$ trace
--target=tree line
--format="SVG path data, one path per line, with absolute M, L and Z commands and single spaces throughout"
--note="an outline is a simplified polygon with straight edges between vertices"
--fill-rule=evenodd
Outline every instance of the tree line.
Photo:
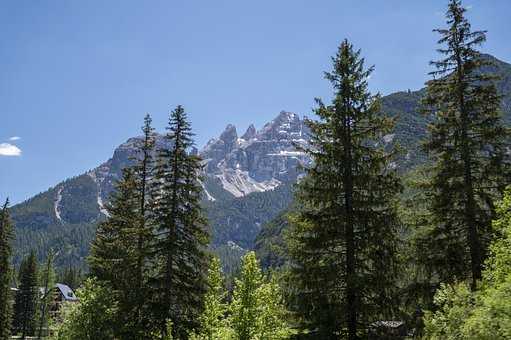
M 381 113 L 380 95 L 369 92 L 368 81 L 373 70 L 349 41 L 344 39 L 332 61 L 332 70 L 324 74 L 335 94 L 329 103 L 316 99 L 315 119 L 307 122 L 311 132 L 310 146 L 301 149 L 314 160 L 295 190 L 295 201 L 290 213 L 279 217 L 289 223 L 286 239 L 287 261 L 275 272 L 263 273 L 253 251 L 245 255 L 232 291 L 226 289 L 219 262 L 208 250 L 209 233 L 201 206 L 201 160 L 193 151 L 193 134 L 186 114 L 181 105 L 171 112 L 166 137 L 167 147 L 156 151 L 150 116 L 146 116 L 134 165 L 125 169 L 107 206 L 109 218 L 98 226 L 88 261 L 91 273 L 79 291 L 80 302 L 66 308 L 53 336 L 57 339 L 349 339 L 384 338 L 379 329 L 401 319 L 410 330 L 408 337 L 431 339 L 505 339 L 511 336 L 509 324 L 511 271 L 509 261 L 511 192 L 505 188 L 510 184 L 509 130 L 502 122 L 500 108 L 501 98 L 494 84 L 495 76 L 483 72 L 488 63 L 477 49 L 486 39 L 485 31 L 473 31 L 460 0 L 449 0 L 445 29 L 438 29 L 440 60 L 434 61 L 422 106 L 423 114 L 434 117 L 423 145 L 429 162 L 413 171 L 405 183 L 395 164 L 401 147 L 383 143 L 384 137 L 392 134 L 395 120 Z M 8 295 L 9 274 L 5 270 L 0 277 L 0 337 L 7 339 L 10 327 Z M 11 230 L 6 202 L 0 220 L 0 262 L 9 269 Z

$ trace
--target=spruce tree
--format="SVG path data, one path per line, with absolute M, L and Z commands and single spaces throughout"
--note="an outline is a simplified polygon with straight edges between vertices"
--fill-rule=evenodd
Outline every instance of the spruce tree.
M 462 7 L 460 0 L 450 0 L 446 15 L 448 28 L 434 30 L 441 35 L 438 51 L 445 57 L 432 63 L 437 69 L 430 74 L 435 78 L 427 83 L 427 93 L 424 103 L 425 113 L 434 115 L 435 120 L 429 127 L 429 139 L 425 142 L 425 147 L 433 161 L 431 187 L 431 210 L 434 216 L 434 228 L 429 236 L 433 254 L 438 254 L 438 263 L 437 270 L 443 281 L 451 282 L 455 280 L 470 279 L 472 288 L 481 277 L 482 265 L 487 253 L 487 247 L 491 238 L 491 219 L 495 216 L 493 203 L 500 195 L 509 179 L 509 158 L 506 151 L 508 135 L 508 131 L 502 124 L 500 114 L 500 98 L 490 76 L 483 72 L 488 63 L 475 48 L 486 40 L 485 31 L 472 31 L 471 26 L 465 17 L 466 10 Z
M 118 312 L 119 320 L 117 332 L 125 339 L 136 339 L 145 337 L 151 330 L 148 309 L 150 298 L 150 289 L 149 284 L 151 268 L 151 256 L 154 234 L 148 218 L 149 212 L 148 206 L 150 185 L 152 179 L 153 163 L 152 156 L 154 145 L 154 131 L 151 125 L 151 116 L 146 115 L 142 130 L 144 135 L 137 147 L 137 152 L 133 160 L 133 165 L 123 170 L 123 178 L 117 183 L 117 187 L 107 208 L 109 212 L 109 218 L 98 227 L 95 240 L 92 246 L 89 261 L 92 273 L 99 279 L 110 286 L 113 290 L 118 300 Z
M 35 252 L 32 251 L 29 256 L 25 257 L 20 268 L 19 279 L 20 285 L 19 285 L 15 300 L 14 313 L 14 329 L 16 333 L 21 333 L 22 338 L 34 335 L 36 328 L 36 317 L 38 302 L 40 297 L 40 293 L 38 283 L 38 272 Z
M 139 219 L 138 211 L 139 207 L 137 185 L 132 168 L 125 168 L 123 172 L 123 177 L 117 184 L 116 190 L 107 205 L 107 209 L 110 215 L 107 220 L 97 226 L 96 237 L 91 246 L 91 253 L 89 260 L 91 274 L 100 280 L 105 287 L 111 290 L 118 303 L 117 323 L 112 325 L 114 334 L 127 339 L 136 339 L 136 302 L 138 292 L 134 290 L 134 281 L 137 277 L 136 267 L 138 260 L 138 251 L 137 236 L 134 232 L 134 226 L 138 227 Z
M 396 256 L 397 224 L 396 195 L 400 192 L 401 186 L 391 162 L 395 155 L 394 149 L 385 150 L 381 142 L 383 136 L 392 133 L 393 120 L 381 114 L 379 96 L 369 94 L 367 81 L 374 68 L 364 69 L 364 60 L 346 39 L 340 46 L 337 54 L 333 59 L 333 71 L 324 75 L 332 84 L 336 95 L 329 106 L 317 99 L 318 107 L 315 111 L 320 121 L 307 121 L 311 131 L 311 147 L 305 150 L 312 158 L 314 164 L 306 170 L 306 177 L 299 183 L 297 195 L 299 210 L 292 219 L 293 229 L 289 241 L 292 262 L 293 278 L 297 284 L 299 309 L 309 328 L 317 330 L 316 336 L 326 339 L 336 339 L 340 336 L 356 339 L 363 334 L 371 321 L 392 317 L 394 279 L 397 268 Z
M 156 185 L 152 188 L 154 222 L 158 229 L 158 240 L 155 251 L 158 257 L 159 266 L 156 277 L 157 293 L 154 309 L 160 324 L 161 333 L 165 334 L 167 321 L 171 320 L 174 336 L 179 339 L 185 338 L 187 333 L 197 327 L 197 320 L 202 308 L 202 299 L 206 286 L 207 257 L 205 252 L 208 240 L 208 235 L 205 228 L 206 222 L 200 205 L 202 188 L 199 182 L 202 167 L 198 156 L 190 153 L 193 146 L 191 127 L 183 108 L 179 106 L 170 113 L 168 132 L 165 136 L 169 147 L 159 151 L 159 159 L 156 172 Z
M 6 200 L 0 212 L 0 294 L 0 340 L 6 340 L 10 338 L 11 321 L 12 313 L 12 295 L 10 287 L 12 275 L 11 259 L 12 253 L 11 244 L 13 237 L 13 231 L 9 216 L 8 205 L 10 203 Z
M 153 179 L 154 165 L 153 157 L 155 142 L 155 135 L 154 130 L 151 125 L 152 119 L 148 113 L 144 119 L 144 124 L 142 128 L 143 136 L 143 140 L 138 150 L 133 169 L 137 186 L 138 209 L 138 225 L 135 223 L 133 232 L 136 237 L 137 246 L 136 253 L 137 260 L 135 270 L 136 274 L 135 283 L 135 292 L 136 296 L 135 307 L 135 312 L 137 320 L 137 328 L 143 328 L 147 321 L 148 312 L 144 309 L 148 304 L 150 292 L 149 283 L 152 267 L 150 264 L 152 256 L 152 249 L 154 241 L 154 236 L 153 227 L 149 220 L 150 212 L 150 205 L 149 207 L 151 184 Z

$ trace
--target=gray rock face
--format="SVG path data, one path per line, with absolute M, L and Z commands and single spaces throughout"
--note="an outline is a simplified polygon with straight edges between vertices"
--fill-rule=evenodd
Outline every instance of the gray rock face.
M 241 138 L 248 141 L 249 140 L 255 137 L 257 132 L 255 127 L 253 124 L 249 124 L 251 125 L 247 128 L 247 130 Z
M 142 144 L 144 139 L 141 136 L 128 139 L 127 141 L 116 148 L 113 155 L 109 160 L 87 173 L 94 181 L 98 187 L 98 205 L 104 214 L 103 203 L 107 201 L 111 192 L 115 189 L 115 183 L 122 177 L 122 169 L 131 164 L 132 164 L 133 160 L 140 156 L 137 152 Z M 161 149 L 170 147 L 162 134 L 156 134 L 155 139 L 155 150 Z M 157 152 L 155 151 L 155 157 Z
M 197 153 L 204 159 L 206 183 L 213 181 L 232 195 L 240 197 L 253 192 L 259 192 L 273 189 L 282 183 L 295 181 L 300 174 L 299 166 L 310 164 L 310 159 L 301 152 L 296 150 L 296 145 L 306 146 L 308 139 L 308 130 L 303 121 L 297 114 L 282 111 L 276 118 L 257 131 L 254 125 L 250 125 L 244 134 L 239 138 L 235 125 L 229 124 L 218 138 L 210 140 L 201 151 L 191 150 L 192 153 Z M 98 195 L 97 200 L 100 210 L 104 215 L 103 202 L 107 201 L 110 193 L 114 190 L 116 181 L 121 177 L 122 169 L 128 165 L 138 156 L 136 152 L 143 137 L 132 137 L 115 149 L 113 156 L 109 160 L 87 173 L 98 186 Z M 163 135 L 156 134 L 156 149 L 168 148 L 169 146 Z M 216 198 L 207 190 L 209 185 L 205 184 L 206 197 L 212 201 Z
M 302 119 L 296 114 L 290 112 L 282 111 L 275 119 L 265 125 L 259 132 L 251 124 L 241 138 L 237 138 L 236 130 L 233 125 L 228 126 L 218 139 L 212 139 L 200 153 L 206 164 L 206 175 L 211 179 L 218 181 L 223 188 L 238 198 L 249 193 L 270 190 L 285 182 L 295 181 L 300 173 L 299 166 L 310 164 L 310 159 L 302 152 L 297 150 L 297 145 L 306 146 L 308 142 L 308 130 Z

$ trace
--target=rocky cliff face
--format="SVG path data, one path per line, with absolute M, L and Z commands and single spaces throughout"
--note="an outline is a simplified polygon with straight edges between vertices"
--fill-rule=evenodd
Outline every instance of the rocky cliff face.
M 239 138 L 236 128 L 229 124 L 219 138 L 210 140 L 200 153 L 205 163 L 205 171 L 207 176 L 221 185 L 221 187 L 236 197 L 241 197 L 253 192 L 260 192 L 273 189 L 283 183 L 295 182 L 300 172 L 300 166 L 310 164 L 310 159 L 302 152 L 297 150 L 297 145 L 306 147 L 308 139 L 308 130 L 301 118 L 297 114 L 282 111 L 274 120 L 266 124 L 261 130 L 257 131 L 254 126 L 250 125 L 244 134 Z

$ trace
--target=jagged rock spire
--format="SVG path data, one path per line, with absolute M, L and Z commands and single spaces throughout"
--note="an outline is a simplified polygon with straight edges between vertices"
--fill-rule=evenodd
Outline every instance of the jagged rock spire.
M 255 137 L 256 133 L 255 125 L 251 124 L 250 125 L 246 131 L 241 138 L 245 140 L 249 140 Z

